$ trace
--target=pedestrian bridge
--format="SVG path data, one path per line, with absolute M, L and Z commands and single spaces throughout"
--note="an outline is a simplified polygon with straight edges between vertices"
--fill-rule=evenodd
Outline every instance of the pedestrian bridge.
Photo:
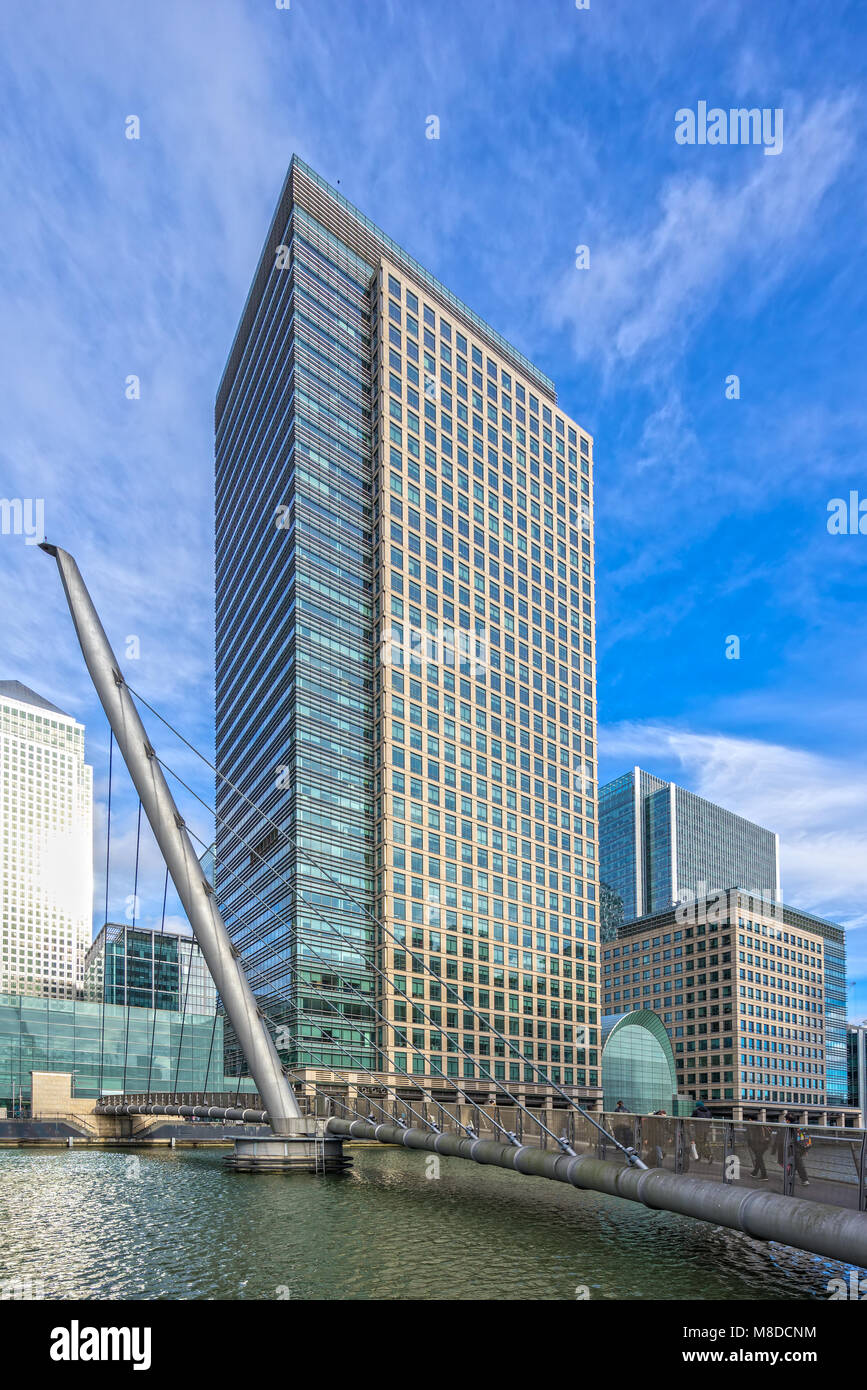
M 540 1067 L 524 1058 L 518 1041 L 506 1036 L 475 1008 L 480 1025 L 513 1058 L 530 1067 L 553 1101 L 544 1110 L 529 1104 L 456 1043 L 457 1051 L 473 1062 L 497 1103 L 484 1105 L 462 1092 L 450 1106 L 413 1076 L 401 1077 L 399 1090 L 362 1065 L 347 1043 L 345 1069 L 322 1064 L 336 1084 L 327 1090 L 288 1075 L 274 1041 L 281 1035 L 257 1002 L 166 779 L 167 771 L 193 796 L 197 794 L 159 759 L 139 714 L 136 700 L 172 727 L 126 684 L 74 559 L 65 552 L 43 542 L 57 564 L 87 667 L 155 838 L 260 1094 L 259 1107 L 188 1102 L 172 1097 L 113 1098 L 93 1107 L 96 1117 L 124 1122 L 140 1115 L 244 1127 L 230 1161 L 238 1172 L 308 1171 L 327 1175 L 344 1169 L 344 1141 L 378 1142 L 457 1158 L 598 1191 L 728 1227 L 867 1268 L 864 1134 L 853 1130 L 823 1131 L 805 1148 L 793 1126 L 778 1126 L 771 1132 L 749 1123 L 588 1112 Z M 352 893 L 233 782 L 228 784 L 259 820 L 247 837 L 205 808 L 250 853 L 250 863 L 269 871 L 338 939 L 357 952 L 358 947 L 257 850 L 264 830 L 276 842 L 281 837 L 348 896 Z M 369 996 L 358 995 L 372 1030 L 379 1023 L 400 1049 L 412 1050 L 409 1036 L 381 1013 Z M 449 1004 L 472 1008 L 429 962 L 419 958 Z M 369 965 L 389 988 L 420 1009 L 372 959 Z M 398 942 L 389 926 L 360 904 L 382 938 Z M 334 969 L 305 937 L 305 954 Z M 314 984 L 305 982 L 336 1015 L 340 1010 Z M 177 730 L 171 729 L 190 751 L 203 757 Z
M 809 1147 L 800 1154 L 796 1149 L 797 1126 L 727 1120 L 601 1112 L 594 1115 L 601 1128 L 570 1106 L 524 1107 L 431 1101 L 409 1094 L 418 1127 L 441 1133 L 498 1140 L 511 1133 L 520 1144 L 558 1152 L 569 1150 L 623 1166 L 631 1148 L 647 1168 L 836 1206 L 855 1211 L 867 1211 L 867 1132 L 850 1128 L 808 1126 Z M 337 1088 L 299 1082 L 297 1089 L 301 1112 L 313 1121 L 345 1120 L 407 1127 L 412 1114 L 398 1096 L 391 1098 L 375 1084 Z M 249 1097 L 233 1116 L 224 1096 L 131 1093 L 98 1107 L 103 1114 L 158 1114 L 161 1106 L 170 1111 L 186 1110 L 199 1126 L 209 1121 L 209 1110 L 219 1112 L 209 1122 L 218 1128 L 265 1122 L 259 1096 Z M 807 1184 L 798 1171 L 798 1159 Z

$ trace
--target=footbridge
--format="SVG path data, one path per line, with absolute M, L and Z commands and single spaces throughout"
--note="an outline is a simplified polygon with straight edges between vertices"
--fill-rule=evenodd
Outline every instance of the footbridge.
M 396 1090 L 371 1071 L 347 1044 L 334 1043 L 346 1057 L 343 1071 L 323 1061 L 342 1097 L 289 1075 L 274 1041 L 278 1031 L 255 998 L 184 819 L 168 786 L 167 772 L 219 822 L 218 814 L 160 759 L 138 712 L 140 703 L 200 758 L 200 752 L 127 685 L 73 557 L 45 541 L 41 548 L 55 558 L 84 659 L 147 820 L 259 1091 L 258 1106 L 231 1104 L 190 1103 L 164 1095 L 106 1097 L 94 1107 L 97 1116 L 164 1116 L 241 1129 L 228 1162 L 239 1172 L 338 1172 L 346 1166 L 345 1144 L 362 1142 L 394 1145 L 586 1189 L 737 1230 L 756 1239 L 774 1241 L 867 1268 L 867 1142 L 861 1131 L 821 1137 L 809 1161 L 816 1178 L 809 1180 L 790 1126 L 778 1126 L 773 1141 L 778 1164 L 772 1176 L 759 1174 L 749 1124 L 655 1117 L 592 1115 L 535 1063 L 532 1070 L 553 1101 L 546 1109 L 530 1105 L 472 1057 L 495 1103 L 486 1105 L 459 1090 L 458 1102 L 449 1104 L 408 1074 Z M 482 1026 L 509 1055 L 527 1064 L 516 1041 L 499 1032 L 485 1016 Z M 231 783 L 232 789 L 260 816 L 262 827 L 289 839 L 288 833 Z M 425 964 L 447 1000 L 466 1008 L 454 985 Z M 367 1017 L 394 1029 L 367 996 L 358 995 Z M 251 842 L 227 826 L 257 861 L 279 876 Z M 341 933 L 313 902 L 303 901 L 339 941 Z M 395 939 L 388 925 L 366 910 L 382 939 Z M 293 842 L 297 855 L 316 863 L 308 850 Z M 324 1007 L 340 1012 L 327 995 L 317 990 Z M 415 1007 L 421 1007 L 390 980 L 388 985 Z M 411 1050 L 410 1034 L 399 1033 L 399 1046 Z M 386 981 L 373 959 L 369 966 Z

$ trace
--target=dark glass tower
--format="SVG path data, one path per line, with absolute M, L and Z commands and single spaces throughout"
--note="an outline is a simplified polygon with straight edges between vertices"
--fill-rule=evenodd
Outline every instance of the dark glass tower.
M 780 900 L 779 847 L 777 834 L 637 767 L 599 788 L 600 876 L 609 905 L 605 926 L 605 939 L 614 939 L 618 925 L 649 914 L 661 912 L 681 901 L 689 901 L 736 886 L 774 902 Z
M 219 391 L 216 412 L 216 762 L 238 790 L 217 779 L 217 813 L 238 835 L 217 825 L 216 890 L 257 998 L 277 1025 L 288 1025 L 292 1048 L 283 1048 L 290 1066 L 373 1064 L 365 997 L 371 996 L 372 884 L 372 621 L 370 285 L 374 269 L 311 215 L 316 186 L 292 163 Z M 303 987 L 313 983 L 335 1007 Z M 241 792 L 262 808 L 269 820 L 251 808 Z

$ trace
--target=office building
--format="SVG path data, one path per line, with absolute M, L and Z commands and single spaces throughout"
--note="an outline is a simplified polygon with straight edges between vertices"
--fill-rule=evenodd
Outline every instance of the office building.
M 72 1090 L 78 1098 L 98 1097 L 102 1093 L 222 1092 L 224 1088 L 222 1018 L 218 1015 L 121 1006 L 90 1001 L 0 994 L 0 1107 L 12 1115 L 26 1109 L 31 1097 L 31 1072 L 72 1073 Z
M 649 1008 L 661 1017 L 672 1041 L 680 1093 L 706 1100 L 712 1110 L 738 1118 L 778 1118 L 784 1109 L 794 1109 L 818 1120 L 852 1121 L 846 1082 L 845 939 L 841 926 L 733 888 L 721 895 L 624 924 L 615 940 L 603 944 L 603 1000 L 606 1014 Z
M 210 1015 L 216 1011 L 216 989 L 199 947 L 191 934 L 109 922 L 103 927 L 90 948 L 85 959 L 84 998 L 114 1004 Z
M 725 890 L 733 883 L 772 901 L 780 901 L 779 836 L 676 785 L 636 767 L 606 784 L 599 791 L 600 878 L 606 887 L 605 939 L 612 939 L 619 924 L 673 907 L 677 902 Z
M 334 1081 L 334 1073 L 370 1065 L 398 1084 L 408 1073 L 433 1087 L 489 1087 L 487 1073 L 522 1089 L 544 1089 L 534 1065 L 582 1097 L 598 1096 L 596 737 L 591 438 L 559 407 L 553 382 L 309 167 L 293 158 L 216 399 L 216 675 L 218 767 L 236 787 L 217 779 L 216 889 L 235 942 L 288 1063 Z M 510 1040 L 494 1040 L 473 1009 Z
M 92 769 L 84 762 L 84 726 L 17 680 L 0 681 L 0 992 L 73 999 L 82 986 L 85 955 L 92 936 Z
M 847 1050 L 847 1097 L 849 1105 L 857 1108 L 860 1113 L 862 1125 L 867 1121 L 867 1020 L 858 1024 L 848 1024 L 846 1038 Z

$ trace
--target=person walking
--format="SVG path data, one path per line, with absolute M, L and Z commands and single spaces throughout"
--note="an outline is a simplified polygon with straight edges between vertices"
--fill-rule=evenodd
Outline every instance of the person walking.
M 764 1155 L 769 1145 L 771 1138 L 771 1130 L 765 1125 L 747 1124 L 747 1144 L 752 1156 L 753 1166 L 750 1176 L 766 1182 L 768 1178 L 764 1161 Z
M 692 1126 L 698 1157 L 708 1163 L 713 1162 L 713 1154 L 712 1141 L 713 1133 L 710 1124 L 703 1122 L 700 1126 Z M 698 1100 L 693 1110 L 691 1118 L 707 1122 L 711 1121 L 713 1117 L 711 1112 L 703 1100 Z
M 795 1172 L 805 1187 L 810 1185 L 804 1162 L 804 1156 L 811 1145 L 811 1140 L 805 1128 L 799 1127 L 794 1130 L 792 1138 L 793 1142 L 793 1152 Z M 796 1114 L 790 1111 L 786 1115 L 787 1123 L 797 1125 L 798 1118 Z
M 632 1126 L 624 1123 L 614 1124 L 613 1131 L 613 1135 L 616 1141 L 627 1148 L 632 1146 L 634 1137 Z M 620 1115 L 626 1115 L 630 1113 L 627 1109 L 623 1101 L 619 1100 L 615 1108 L 615 1114 Z

